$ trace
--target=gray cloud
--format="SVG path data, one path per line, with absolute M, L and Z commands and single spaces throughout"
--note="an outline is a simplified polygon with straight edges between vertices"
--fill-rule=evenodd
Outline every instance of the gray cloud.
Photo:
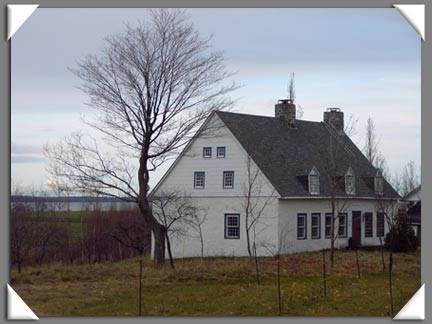
M 19 144 L 12 142 L 11 145 L 11 154 L 39 154 L 41 153 L 41 149 L 40 146 L 34 145 L 23 144 Z
M 12 155 L 11 158 L 11 163 L 43 163 L 46 161 L 44 157 L 28 155 Z

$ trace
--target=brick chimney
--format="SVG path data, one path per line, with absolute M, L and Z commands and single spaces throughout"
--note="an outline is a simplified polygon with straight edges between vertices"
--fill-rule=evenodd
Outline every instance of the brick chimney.
M 325 124 L 333 126 L 338 132 L 344 132 L 344 114 L 341 110 L 340 108 L 327 108 L 325 112 L 324 113 L 323 120 Z
M 282 119 L 286 121 L 289 127 L 293 128 L 297 127 L 295 126 L 296 114 L 296 107 L 294 103 L 289 99 L 280 99 L 276 105 L 275 106 L 275 118 L 277 118 Z

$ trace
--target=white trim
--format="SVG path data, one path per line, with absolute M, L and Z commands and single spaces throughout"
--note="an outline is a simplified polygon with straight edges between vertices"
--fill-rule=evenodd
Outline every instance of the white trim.
M 280 197 L 277 199 L 286 200 L 306 199 L 329 199 L 333 197 L 327 196 L 287 196 L 285 197 Z M 379 199 L 376 196 L 372 197 L 364 197 L 348 196 L 350 197 L 344 196 L 336 196 L 335 199 L 348 199 L 353 200 L 357 199 L 362 200 L 375 200 Z M 398 198 L 379 197 L 380 200 L 395 200 Z

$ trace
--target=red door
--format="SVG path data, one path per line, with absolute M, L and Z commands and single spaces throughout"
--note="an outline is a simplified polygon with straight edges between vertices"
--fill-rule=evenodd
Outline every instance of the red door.
M 355 246 L 360 246 L 361 244 L 361 211 L 353 211 L 352 214 L 352 244 Z

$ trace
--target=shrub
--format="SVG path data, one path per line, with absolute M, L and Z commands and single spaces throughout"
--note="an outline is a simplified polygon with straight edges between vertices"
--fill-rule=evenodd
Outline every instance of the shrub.
M 394 252 L 403 252 L 414 251 L 417 247 L 418 241 L 413 229 L 409 226 L 406 213 L 402 211 L 398 213 L 396 222 L 394 227 L 389 231 L 385 237 L 385 248 L 390 249 L 391 242 L 392 243 Z M 393 237 L 393 242 L 391 241 Z

